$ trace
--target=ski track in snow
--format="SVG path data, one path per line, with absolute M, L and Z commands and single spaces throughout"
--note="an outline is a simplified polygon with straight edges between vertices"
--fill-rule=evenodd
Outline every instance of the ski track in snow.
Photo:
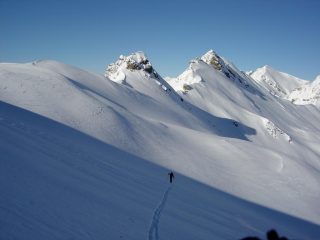
M 167 190 L 165 192 L 160 203 L 156 209 L 154 213 L 152 218 L 152 222 L 149 229 L 149 240 L 159 240 L 159 237 L 158 226 L 161 214 L 165 206 L 168 196 L 169 193 L 171 189 L 171 186 L 169 186 Z

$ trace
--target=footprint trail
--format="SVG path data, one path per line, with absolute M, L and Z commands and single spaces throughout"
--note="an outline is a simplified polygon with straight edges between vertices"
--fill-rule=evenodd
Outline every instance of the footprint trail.
M 167 190 L 165 192 L 160 203 L 154 212 L 152 219 L 152 222 L 149 229 L 149 240 L 159 240 L 159 237 L 158 226 L 161 214 L 165 206 L 168 196 L 169 193 L 171 189 L 171 186 L 169 186 Z

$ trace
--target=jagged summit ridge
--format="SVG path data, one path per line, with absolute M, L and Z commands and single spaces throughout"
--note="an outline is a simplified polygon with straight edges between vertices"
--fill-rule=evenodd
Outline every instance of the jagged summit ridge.
M 221 72 L 228 78 L 245 86 L 245 87 L 249 87 L 249 85 L 247 79 L 247 75 L 238 69 L 231 63 L 222 57 L 217 54 L 216 52 L 211 49 L 201 57 L 201 60 L 211 66 L 215 69 Z
M 156 77 L 158 76 L 152 65 L 144 52 L 140 51 L 131 54 L 127 56 L 121 55 L 119 57 L 117 61 L 108 65 L 105 73 L 105 77 L 106 77 L 113 81 L 122 83 L 125 80 L 126 76 L 125 72 L 123 70 L 127 69 L 131 71 L 139 70 L 143 70 L 143 71 Z
M 211 49 L 203 55 L 201 57 L 191 60 L 189 65 L 187 69 L 180 75 L 176 78 L 166 77 L 166 79 L 173 87 L 176 91 L 180 91 L 186 93 L 194 88 L 191 86 L 198 83 L 203 82 L 202 77 L 197 73 L 197 69 L 202 68 L 213 68 L 214 74 L 221 75 L 230 80 L 238 84 L 243 87 L 247 88 L 251 85 L 248 84 L 248 76 L 235 67 L 235 66 L 222 57 L 218 55 L 215 51 Z
M 209 65 L 213 66 L 215 69 L 220 71 L 222 69 L 223 65 L 225 65 L 223 61 L 219 55 L 214 51 L 211 49 L 201 57 L 201 60 L 208 64 Z
M 108 65 L 105 74 L 106 78 L 118 83 L 134 89 L 140 92 L 153 98 L 157 98 L 159 100 L 164 98 L 168 100 L 168 105 L 171 100 L 176 101 L 182 102 L 183 100 L 173 89 L 156 71 L 153 66 L 144 52 L 139 51 L 126 56 L 120 55 L 117 61 Z

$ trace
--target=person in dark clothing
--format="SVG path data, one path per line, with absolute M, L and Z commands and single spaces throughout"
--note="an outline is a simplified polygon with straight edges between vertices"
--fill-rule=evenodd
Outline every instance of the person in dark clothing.
M 267 232 L 267 239 L 270 240 L 278 240 L 279 238 L 278 233 L 274 230 L 273 229 Z
M 289 240 L 285 237 L 279 237 L 279 236 L 276 230 L 273 229 L 267 232 L 267 239 L 270 240 Z
M 168 174 L 170 178 L 170 183 L 172 183 L 174 176 L 173 172 L 172 171 L 169 173 Z
M 288 240 L 288 238 L 284 237 L 279 237 L 279 236 L 276 230 L 272 229 L 273 230 L 269 230 L 266 235 L 267 235 L 267 240 Z M 257 237 L 246 237 L 241 239 L 242 240 L 263 240 Z

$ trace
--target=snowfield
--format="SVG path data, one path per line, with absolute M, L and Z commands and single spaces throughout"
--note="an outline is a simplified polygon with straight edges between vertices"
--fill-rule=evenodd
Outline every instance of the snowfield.
M 239 239 L 248 235 L 264 237 L 266 231 L 274 227 L 282 235 L 295 239 L 317 239 L 320 235 L 320 148 L 320 129 L 319 125 L 320 111 L 316 104 L 296 105 L 287 99 L 294 87 L 310 84 L 287 76 L 273 70 L 272 84 L 254 79 L 256 75 L 248 75 L 238 69 L 230 62 L 211 50 L 203 56 L 191 61 L 186 71 L 176 78 L 162 79 L 143 52 L 120 57 L 115 63 L 108 65 L 105 76 L 96 75 L 56 61 L 40 61 L 24 64 L 0 63 L 0 179 L 0 239 Z M 270 86 L 281 86 L 283 95 L 271 93 Z M 169 185 L 167 173 L 172 170 L 176 175 L 173 185 Z

